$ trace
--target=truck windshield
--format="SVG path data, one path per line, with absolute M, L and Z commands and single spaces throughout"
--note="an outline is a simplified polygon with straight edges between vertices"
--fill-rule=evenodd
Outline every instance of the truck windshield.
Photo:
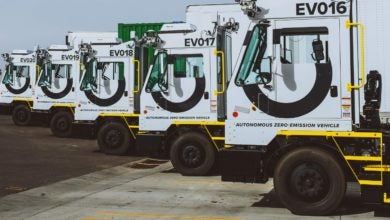
M 13 66 L 12 64 L 8 64 L 6 67 L 6 72 L 2 81 L 2 83 L 6 85 L 13 84 L 14 80 L 13 74 L 12 72 Z
M 38 86 L 41 87 L 51 87 L 52 77 L 52 64 L 51 62 L 47 62 L 43 64 L 41 69 L 39 69 L 40 73 L 39 74 L 40 78 L 39 76 Z
M 91 90 L 96 92 L 97 90 L 97 74 L 96 70 L 97 66 L 97 60 L 94 58 L 87 62 L 85 62 L 84 71 L 84 76 L 80 86 L 80 90 L 83 91 L 91 91 Z
M 254 84 L 264 84 L 269 83 L 270 79 L 270 59 L 264 59 L 264 55 L 267 49 L 267 28 L 258 25 L 253 29 L 251 37 L 243 58 L 236 80 L 236 85 L 240 86 Z
M 167 58 L 168 56 L 166 52 L 160 52 L 155 58 L 151 73 L 146 87 L 146 91 L 150 93 L 151 92 L 156 92 L 165 91 L 167 88 L 168 81 L 167 76 Z
M 15 77 L 18 78 L 28 78 L 30 77 L 29 72 L 29 66 L 15 66 L 12 64 L 8 64 L 6 68 L 6 72 L 2 81 L 2 83 L 7 85 L 14 84 L 14 81 Z

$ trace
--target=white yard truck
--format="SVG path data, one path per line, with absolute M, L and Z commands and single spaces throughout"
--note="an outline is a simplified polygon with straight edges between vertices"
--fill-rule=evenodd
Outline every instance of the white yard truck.
M 226 92 L 227 86 L 231 79 L 232 72 L 237 60 L 250 22 L 242 12 L 239 4 L 223 4 L 221 5 L 196 5 L 187 7 L 187 23 L 164 25 L 156 40 L 158 51 L 141 94 L 140 132 L 137 136 L 138 149 L 147 151 L 151 153 L 155 152 L 168 154 L 177 172 L 186 175 L 204 175 L 208 173 L 215 167 L 218 150 L 223 147 L 224 135 L 224 122 L 226 118 Z
M 235 69 L 227 91 L 227 119 L 225 127 L 225 148 L 220 152 L 219 162 L 223 181 L 258 183 L 264 183 L 273 178 L 276 194 L 283 205 L 296 214 L 307 215 L 327 215 L 333 213 L 340 205 L 345 195 L 347 182 L 357 182 L 361 187 L 361 195 L 364 202 L 383 205 L 390 205 L 390 133 L 386 116 L 390 111 L 390 87 L 385 85 L 390 81 L 390 64 L 386 59 L 390 50 L 390 32 L 386 24 L 390 17 L 386 10 L 390 7 L 390 0 L 352 0 L 348 1 L 314 0 L 310 1 L 294 0 L 240 0 L 239 2 L 251 23 L 239 57 L 239 64 Z M 192 133 L 182 142 L 187 143 L 200 134 Z
M 12 113 L 13 120 L 16 125 L 28 125 L 31 121 L 32 97 L 34 93 L 34 89 L 36 78 L 36 57 L 35 52 L 27 50 L 15 50 L 10 54 L 2 54 L 2 57 L 6 63 L 5 70 L 2 75 L 0 86 L 0 106 L 3 112 Z
M 140 90 L 143 84 L 149 65 L 149 61 L 153 57 L 154 49 L 146 45 L 143 35 L 150 30 L 157 31 L 161 29 L 162 23 L 141 23 L 137 24 L 119 24 L 118 29 L 118 35 L 122 40 L 112 44 L 85 44 L 81 45 L 81 80 L 80 85 L 76 88 L 77 104 L 75 111 L 75 123 L 78 125 L 83 125 L 97 134 L 98 144 L 101 151 L 107 154 L 124 155 L 130 152 L 134 149 L 134 143 L 132 140 L 138 131 L 139 103 Z
M 134 110 L 134 97 L 137 93 L 137 85 L 133 82 L 139 82 L 135 77 L 135 71 L 139 66 L 139 62 L 135 58 L 136 49 L 134 40 L 126 43 L 119 43 L 115 45 L 82 45 L 81 60 L 81 82 L 77 89 L 77 105 L 75 113 L 75 122 L 78 124 L 91 124 L 90 128 L 98 130 L 98 139 L 100 147 L 103 153 L 121 155 L 125 154 L 132 148 L 129 146 L 123 146 L 117 134 L 117 129 L 124 129 L 124 133 L 128 135 L 131 128 L 130 124 L 135 123 L 131 120 L 138 117 Z M 123 122 L 125 126 L 118 126 Z
M 68 137 L 72 135 L 76 97 L 76 88 L 79 84 L 80 78 L 80 58 L 79 43 L 93 43 L 100 44 L 104 43 L 109 44 L 117 41 L 117 33 L 113 32 L 104 32 L 100 33 L 90 32 L 74 32 L 67 35 L 67 45 L 52 45 L 46 50 L 37 50 L 37 63 L 38 73 L 35 92 L 33 99 L 33 112 L 40 115 L 42 120 L 48 121 L 53 134 L 58 137 Z

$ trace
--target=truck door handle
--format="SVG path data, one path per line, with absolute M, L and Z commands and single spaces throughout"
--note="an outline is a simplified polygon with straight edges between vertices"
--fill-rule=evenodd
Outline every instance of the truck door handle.
M 338 87 L 336 86 L 331 86 L 330 91 L 330 93 L 331 97 L 336 98 L 334 97 L 338 97 Z
M 204 95 L 204 99 L 207 100 L 209 99 L 209 92 L 205 92 Z

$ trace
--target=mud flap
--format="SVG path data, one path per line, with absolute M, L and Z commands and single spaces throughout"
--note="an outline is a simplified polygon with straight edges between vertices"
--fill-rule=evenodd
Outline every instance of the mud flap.
M 384 191 L 383 191 L 382 187 L 376 186 L 361 186 L 361 195 L 364 202 L 364 203 L 369 204 L 373 204 L 378 205 L 383 204 Z
M 137 134 L 136 140 L 136 149 L 139 153 L 148 155 L 153 156 L 155 156 L 161 153 L 162 149 L 163 140 L 165 139 L 165 135 L 161 134 L 152 134 L 146 133 L 148 134 Z
M 12 114 L 12 108 L 10 104 L 0 104 L 0 115 L 8 115 Z
M 222 177 L 222 181 L 231 182 L 257 183 L 265 183 L 268 181 L 268 177 L 265 172 L 262 158 L 263 156 L 261 152 L 257 151 L 236 149 L 237 148 L 231 148 L 229 149 L 224 149 L 219 152 L 218 159 L 219 166 Z

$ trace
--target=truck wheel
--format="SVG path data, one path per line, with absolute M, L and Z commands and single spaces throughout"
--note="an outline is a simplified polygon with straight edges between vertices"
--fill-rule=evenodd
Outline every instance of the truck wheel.
M 18 126 L 27 126 L 31 124 L 31 118 L 32 120 L 31 112 L 28 106 L 24 105 L 17 105 L 13 110 L 12 117 L 14 124 Z
M 61 111 L 56 113 L 55 113 L 50 122 L 50 127 L 53 135 L 60 138 L 67 138 L 71 136 L 72 135 L 73 127 L 73 115 L 70 113 L 65 111 Z
M 286 207 L 293 213 L 299 215 L 310 215 L 319 216 L 328 215 L 334 212 L 340 205 L 345 195 L 346 189 L 346 179 L 342 168 L 334 156 L 326 151 L 314 148 L 302 148 L 289 153 L 282 158 L 277 167 L 274 174 L 274 185 L 276 193 L 282 204 Z
M 133 148 L 134 144 L 134 140 L 131 138 L 129 129 L 123 123 L 117 122 L 108 122 L 101 127 L 98 132 L 98 145 L 101 151 L 106 154 L 113 155 L 127 155 Z
M 188 176 L 202 176 L 208 174 L 213 167 L 215 163 L 215 149 L 211 142 L 206 136 L 196 132 L 190 132 L 182 135 L 175 140 L 171 148 L 170 153 L 170 158 L 172 163 L 174 167 L 180 174 Z

